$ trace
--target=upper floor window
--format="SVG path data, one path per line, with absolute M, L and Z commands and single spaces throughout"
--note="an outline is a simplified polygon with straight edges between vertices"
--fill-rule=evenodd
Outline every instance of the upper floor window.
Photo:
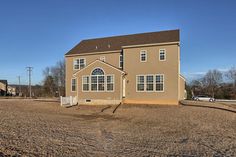
M 119 57 L 119 67 L 122 68 L 123 68 L 123 57 L 122 53 Z
M 74 69 L 77 70 L 83 69 L 86 65 L 86 60 L 83 58 L 77 58 L 79 59 L 75 59 L 74 62 Z
M 100 59 L 101 61 L 105 62 L 105 56 L 101 56 Z
M 159 52 L 159 60 L 161 61 L 165 61 L 166 59 L 166 50 L 164 49 L 160 49 Z
M 71 90 L 72 92 L 76 91 L 76 79 L 72 79 L 71 82 Z
M 142 50 L 141 52 L 140 50 L 140 61 L 142 62 L 146 62 L 147 60 L 147 51 L 146 50 Z

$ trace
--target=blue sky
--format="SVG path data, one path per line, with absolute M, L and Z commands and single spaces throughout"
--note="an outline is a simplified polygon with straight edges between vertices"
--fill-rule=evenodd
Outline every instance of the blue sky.
M 218 69 L 224 71 L 236 65 L 236 0 L 165 0 L 161 1 L 157 0 L 101 0 L 97 1 L 93 0 L 0 0 L 0 79 L 8 79 L 9 83 L 17 83 L 17 76 L 21 75 L 22 83 L 27 84 L 27 77 L 26 66 L 34 66 L 32 80 L 35 85 L 42 81 L 42 70 L 47 66 L 52 66 L 59 60 L 63 59 L 65 53 L 83 39 L 147 32 L 175 29 L 181 29 L 181 72 L 187 79 L 191 79 L 203 74 L 210 69 Z

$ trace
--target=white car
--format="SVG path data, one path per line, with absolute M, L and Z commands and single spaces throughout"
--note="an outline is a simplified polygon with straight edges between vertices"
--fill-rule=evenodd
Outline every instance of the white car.
M 193 100 L 198 101 L 203 101 L 214 102 L 215 100 L 215 98 L 207 96 L 208 95 L 197 95 L 199 96 L 195 96 L 194 95 Z

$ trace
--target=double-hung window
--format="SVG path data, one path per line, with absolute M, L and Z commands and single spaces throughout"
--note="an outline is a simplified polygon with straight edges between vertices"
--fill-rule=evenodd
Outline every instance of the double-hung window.
M 164 75 L 163 74 L 160 74 L 156 75 L 156 91 L 164 91 Z
M 154 84 L 154 79 L 153 75 L 146 75 L 146 91 L 153 91 L 154 90 L 154 86 L 153 88 Z
M 87 76 L 82 76 L 82 91 L 87 92 L 85 91 L 99 92 L 103 92 L 107 91 L 110 92 L 114 92 L 115 85 L 114 84 L 114 75 L 108 74 L 110 75 L 105 75 L 104 71 L 100 68 L 97 68 L 92 71 L 91 75 Z
M 79 59 L 75 59 L 74 62 L 74 69 L 77 70 L 83 69 L 86 65 L 86 60 L 83 58 L 77 58 Z
M 83 76 L 82 79 L 82 85 L 83 91 L 89 91 L 89 76 Z
M 140 61 L 142 62 L 146 62 L 147 60 L 147 51 L 146 50 L 142 50 L 141 52 L 140 50 Z
M 107 91 L 113 91 L 114 89 L 114 79 L 113 75 L 107 75 L 106 78 L 107 78 L 106 82 L 107 80 L 106 84 L 107 82 Z
M 146 92 L 163 92 L 164 90 L 164 75 L 162 74 L 150 74 L 148 75 L 137 75 L 136 78 L 136 90 L 139 92 L 143 91 Z
M 104 91 L 105 89 L 105 82 L 104 75 L 102 76 L 97 76 L 98 82 L 97 80 L 98 84 L 98 91 Z
M 138 75 L 136 79 L 137 81 L 137 91 L 144 91 L 144 87 L 145 83 L 144 85 L 145 81 L 145 77 L 141 75 L 139 75 L 139 77 Z
M 76 91 L 76 79 L 72 79 L 71 82 L 71 90 L 72 92 Z
M 166 50 L 164 49 L 160 49 L 159 52 L 159 60 L 161 61 L 165 61 L 166 59 Z
M 91 91 L 97 91 L 97 76 L 91 76 Z

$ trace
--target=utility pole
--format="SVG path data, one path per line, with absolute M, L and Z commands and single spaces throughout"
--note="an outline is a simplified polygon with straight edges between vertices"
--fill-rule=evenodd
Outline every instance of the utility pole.
M 19 96 L 21 96 L 21 87 L 20 76 L 18 76 L 19 86 Z
M 29 77 L 28 75 L 29 79 L 29 97 L 31 98 L 32 97 L 31 86 L 31 74 L 33 67 L 26 67 L 28 72 Z

